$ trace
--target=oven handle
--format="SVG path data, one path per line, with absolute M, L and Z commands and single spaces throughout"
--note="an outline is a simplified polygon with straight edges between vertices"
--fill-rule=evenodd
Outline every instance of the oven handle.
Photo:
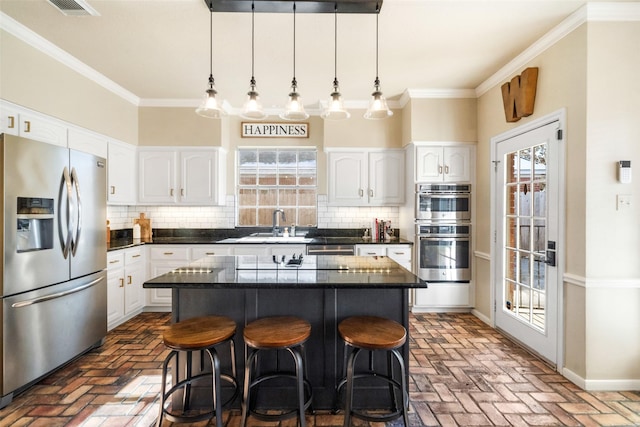
M 470 236 L 444 237 L 439 237 L 435 235 L 419 235 L 417 236 L 420 240 L 441 241 L 468 241 L 470 240 Z

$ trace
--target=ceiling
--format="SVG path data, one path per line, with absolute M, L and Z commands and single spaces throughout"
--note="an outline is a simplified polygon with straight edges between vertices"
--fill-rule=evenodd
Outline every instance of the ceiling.
M 103 75 L 137 97 L 140 105 L 197 105 L 206 88 L 209 74 L 209 12 L 203 0 L 86 0 L 100 16 L 66 16 L 45 0 L 0 0 L 1 11 Z M 405 90 L 431 90 L 474 89 L 534 42 L 582 6 L 589 0 L 384 0 L 379 18 L 379 73 L 381 89 L 387 98 L 398 100 Z M 293 19 L 290 13 L 255 13 L 255 79 L 265 108 L 281 108 L 285 104 L 293 73 Z M 213 73 L 219 95 L 231 108 L 241 108 L 251 78 L 251 13 L 213 13 Z M 296 18 L 296 75 L 299 91 L 305 104 L 312 108 L 329 97 L 334 76 L 334 14 L 311 14 L 297 13 Z M 343 96 L 353 106 L 365 103 L 372 92 L 376 69 L 375 14 L 338 14 L 337 74 Z

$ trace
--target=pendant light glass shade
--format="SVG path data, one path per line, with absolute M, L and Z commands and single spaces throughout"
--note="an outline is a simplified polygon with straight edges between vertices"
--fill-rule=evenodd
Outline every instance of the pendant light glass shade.
M 256 81 L 254 75 L 254 54 L 255 50 L 254 33 L 254 26 L 255 6 L 252 2 L 252 61 L 252 76 L 250 82 L 250 89 L 247 94 L 247 98 L 243 106 L 242 113 L 239 115 L 243 118 L 251 120 L 262 120 L 266 118 L 266 115 L 259 99 L 259 95 L 255 88 L 256 88 Z
M 293 77 L 291 85 L 291 90 L 284 112 L 280 114 L 280 118 L 287 120 L 303 120 L 309 117 L 304 108 L 300 95 L 297 90 L 297 81 L 295 75 L 295 55 L 296 13 L 296 5 L 294 1 L 293 6 Z
M 210 12 L 210 75 L 208 81 L 208 88 L 200 105 L 195 111 L 198 115 L 208 118 L 218 119 L 226 115 L 226 113 L 221 107 L 216 98 L 217 93 L 212 72 L 213 64 L 212 32 L 213 28 L 212 22 L 213 12 L 211 6 L 209 6 Z
M 382 119 L 393 116 L 393 112 L 389 109 L 385 98 L 380 90 L 380 81 L 378 75 L 378 35 L 379 31 L 378 26 L 379 6 L 377 3 L 376 8 L 376 77 L 374 83 L 374 90 L 372 94 L 372 98 L 369 104 L 369 106 L 364 116 L 365 119 Z
M 217 92 L 215 88 L 213 76 L 210 74 L 209 81 L 209 86 L 200 105 L 196 110 L 197 114 L 204 117 L 217 119 L 222 117 L 226 115 L 225 111 L 221 107 L 216 98 Z
M 321 114 L 322 119 L 334 120 L 342 120 L 350 117 L 350 113 L 345 109 L 343 100 L 339 90 L 339 85 L 337 77 L 337 2 L 334 11 L 334 72 L 333 91 L 330 95 L 329 103 L 326 109 Z

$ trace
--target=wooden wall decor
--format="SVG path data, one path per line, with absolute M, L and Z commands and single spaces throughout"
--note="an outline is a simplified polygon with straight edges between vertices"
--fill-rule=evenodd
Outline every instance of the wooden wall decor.
M 528 67 L 520 75 L 513 78 L 510 82 L 504 83 L 501 87 L 505 116 L 507 122 L 517 122 L 523 117 L 533 115 L 537 84 L 538 72 L 538 67 Z

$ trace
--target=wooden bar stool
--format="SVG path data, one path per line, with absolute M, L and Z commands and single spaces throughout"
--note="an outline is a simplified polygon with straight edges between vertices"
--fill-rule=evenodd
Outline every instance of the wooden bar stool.
M 336 396 L 340 396 L 340 392 L 346 383 L 345 410 L 344 427 L 351 427 L 351 418 L 356 417 L 367 421 L 378 422 L 385 422 L 403 416 L 404 426 L 409 427 L 407 410 L 409 401 L 404 360 L 398 349 L 405 344 L 407 337 L 406 329 L 401 325 L 393 320 L 372 316 L 355 316 L 344 319 L 338 326 L 338 331 L 345 344 L 343 378 L 338 384 Z M 389 413 L 375 414 L 368 413 L 353 408 L 354 385 L 356 380 L 371 377 L 378 378 L 388 383 L 391 400 L 391 408 Z M 373 362 L 373 351 L 385 351 L 387 355 L 387 370 L 386 374 L 374 371 Z M 356 358 L 362 350 L 368 351 L 370 355 L 368 370 L 355 373 Z M 393 357 L 397 360 L 400 370 L 400 381 L 395 379 L 393 371 Z M 397 391 L 401 391 L 401 400 L 398 405 Z
M 171 325 L 163 334 L 163 343 L 172 350 L 163 363 L 161 392 L 160 413 L 157 423 L 158 427 L 162 425 L 163 418 L 173 422 L 194 422 L 213 418 L 215 415 L 217 427 L 222 427 L 222 407 L 232 401 L 237 397 L 239 390 L 236 379 L 235 348 L 233 340 L 236 330 L 236 324 L 232 319 L 222 316 L 205 316 L 188 319 Z M 194 414 L 187 414 L 190 409 L 191 387 L 194 382 L 211 376 L 212 407 L 210 411 Z M 181 380 L 177 378 L 172 387 L 166 392 L 166 379 L 169 364 L 172 358 L 177 358 L 179 352 L 186 352 L 186 361 L 185 378 Z M 229 342 L 231 362 L 231 375 L 221 373 L 220 360 L 214 346 Z M 204 358 L 206 353 L 211 364 L 212 372 L 202 372 L 196 375 L 192 375 L 192 355 L 194 351 L 201 351 L 201 372 L 204 368 Z M 177 391 L 183 389 L 183 398 L 182 413 L 165 408 L 166 401 Z M 231 384 L 233 388 L 232 396 L 222 403 L 221 385 L 221 380 Z M 177 366 L 175 372 L 179 375 Z
M 244 389 L 242 405 L 242 427 L 246 426 L 248 416 L 252 415 L 262 421 L 275 421 L 298 416 L 301 427 L 306 426 L 305 411 L 311 404 L 312 398 L 312 391 L 310 383 L 306 377 L 306 369 L 304 357 L 304 344 L 311 335 L 311 327 L 308 321 L 295 317 L 287 316 L 264 317 L 249 323 L 245 328 L 243 333 L 247 351 L 245 364 Z M 296 381 L 297 400 L 296 408 L 280 414 L 267 413 L 251 407 L 251 390 L 264 382 L 278 378 L 290 378 Z M 279 362 L 275 370 L 263 373 L 258 373 L 257 353 L 267 350 L 286 350 L 293 358 L 295 365 L 295 371 L 285 371 L 280 369 Z

